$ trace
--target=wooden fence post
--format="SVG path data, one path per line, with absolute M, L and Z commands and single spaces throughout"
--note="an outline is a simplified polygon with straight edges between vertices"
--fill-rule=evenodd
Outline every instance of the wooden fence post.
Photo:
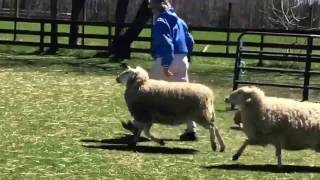
M 113 40 L 112 35 L 112 26 L 110 22 L 108 25 L 108 48 L 109 50 L 111 43 L 112 45 L 112 38 Z
M 228 3 L 228 12 L 227 27 L 227 41 L 226 39 L 227 43 L 226 50 L 226 54 L 229 54 L 229 48 L 230 36 L 231 20 L 232 7 L 232 3 Z
M 15 0 L 15 14 L 14 29 L 14 36 L 13 38 L 15 42 L 17 39 L 17 20 L 15 19 L 19 18 L 20 6 L 20 0 Z
M 45 25 L 44 21 L 41 21 L 40 26 L 40 45 L 39 50 L 41 53 L 44 52 L 44 39 L 45 35 L 44 37 L 45 31 Z
M 261 34 L 260 39 L 260 51 L 259 55 L 260 55 L 258 64 L 256 65 L 262 67 L 263 65 L 263 61 L 261 57 L 262 53 L 264 49 L 263 45 L 264 43 L 264 39 L 265 35 L 263 34 Z
M 83 8 L 83 13 L 82 22 L 83 20 L 82 27 L 82 36 L 83 34 L 82 39 L 82 46 L 86 45 L 85 44 L 84 33 L 85 35 L 85 29 L 86 15 L 86 8 L 85 3 L 86 5 L 86 0 L 83 0 L 83 5 L 81 6 L 83 6 L 82 10 Z
M 308 41 L 307 48 L 306 61 L 305 66 L 304 79 L 303 96 L 303 101 L 305 101 L 309 99 L 309 88 L 310 80 L 311 72 L 310 74 L 311 68 L 311 58 L 313 47 L 313 39 L 312 35 L 309 35 L 307 41 Z

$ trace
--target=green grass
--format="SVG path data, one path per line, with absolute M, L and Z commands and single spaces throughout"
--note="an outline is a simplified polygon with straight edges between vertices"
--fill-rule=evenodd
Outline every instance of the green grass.
M 129 116 L 123 97 L 124 86 L 116 83 L 115 78 L 117 72 L 121 71 L 117 63 L 108 63 L 106 59 L 78 59 L 68 56 L 32 56 L 5 54 L 0 54 L 0 78 L 1 82 L 0 97 L 0 142 L 0 179 L 160 179 L 267 179 L 319 179 L 320 164 L 318 159 L 320 155 L 308 150 L 294 152 L 284 151 L 283 162 L 290 165 L 288 172 L 274 172 L 275 166 L 263 166 L 267 164 L 276 164 L 273 147 L 249 147 L 238 162 L 232 162 L 230 158 L 245 138 L 242 132 L 230 130 L 233 112 L 227 111 L 228 106 L 224 103 L 224 97 L 231 92 L 233 64 L 231 60 L 217 59 L 194 58 L 191 66 L 190 75 L 192 81 L 205 84 L 214 90 L 216 97 L 215 103 L 217 115 L 216 124 L 221 129 L 221 133 L 225 140 L 227 148 L 225 153 L 214 152 L 210 151 L 209 133 L 200 127 L 199 132 L 199 140 L 195 142 L 168 141 L 163 148 L 152 142 L 141 142 L 137 152 L 126 149 L 126 145 L 111 146 L 99 142 L 120 138 L 126 131 L 122 129 L 120 122 L 128 120 Z M 177 139 L 185 126 L 174 127 L 155 125 L 152 130 L 157 137 Z M 289 89 L 266 88 L 268 94 L 287 97 L 300 98 L 300 93 Z M 140 65 L 148 69 L 152 66 L 152 62 L 147 55 L 134 55 L 129 65 Z M 267 77 L 274 79 L 279 78 L 276 73 Z M 84 147 L 85 144 L 94 146 L 95 148 Z M 83 140 L 92 141 L 84 144 Z M 192 150 L 197 151 L 191 155 Z M 283 79 L 289 78 L 282 75 Z
M 317 160 L 319 155 L 309 150 L 294 152 L 284 151 L 283 159 L 285 164 L 291 165 L 286 172 L 275 172 L 275 166 L 263 166 L 267 164 L 276 165 L 273 147 L 249 147 L 238 162 L 232 162 L 230 158 L 246 137 L 241 132 L 231 130 L 233 112 L 226 110 L 229 106 L 224 103 L 224 97 L 231 93 L 233 70 L 233 60 L 216 58 L 204 58 L 194 57 L 190 72 L 191 81 L 205 84 L 214 90 L 216 97 L 215 103 L 217 115 L 216 124 L 220 127 L 222 135 L 226 141 L 227 149 L 225 153 L 211 152 L 208 132 L 199 126 L 199 141 L 193 142 L 168 141 L 165 147 L 160 147 L 152 142 L 142 142 L 136 153 L 130 150 L 124 145 L 112 146 L 100 143 L 105 142 L 123 137 L 126 131 L 122 129 L 120 122 L 130 119 L 123 97 L 124 86 L 115 82 L 115 75 L 121 70 L 117 63 L 109 63 L 108 59 L 92 58 L 94 51 L 72 50 L 61 49 L 57 56 L 45 56 L 27 55 L 38 49 L 29 47 L 11 46 L 0 46 L 0 61 L 0 79 L 2 84 L 0 92 L 0 112 L 1 116 L 0 137 L 1 142 L 0 149 L 0 179 L 183 179 L 319 179 L 320 164 Z M 246 72 L 241 78 L 246 80 L 289 83 L 298 84 L 303 82 L 303 78 L 292 74 L 270 73 L 271 74 Z M 155 125 L 152 131 L 158 137 L 177 139 L 185 126 L 172 127 Z M 268 95 L 286 97 L 301 100 L 301 90 L 263 87 Z M 139 65 L 149 69 L 153 63 L 148 55 L 135 54 L 129 64 L 133 66 Z M 304 64 L 299 63 L 275 62 L 265 61 L 265 67 L 274 67 L 300 69 L 304 68 Z M 226 33 L 209 33 L 193 32 L 196 39 L 226 40 Z M 84 32 L 89 33 L 106 34 L 108 29 L 87 26 Z M 86 39 L 84 43 L 95 45 L 107 45 L 107 41 L 91 39 Z M 30 23 L 18 25 L 20 29 L 35 30 L 39 29 L 37 25 Z M 225 46 L 210 46 L 208 52 L 225 52 Z M 310 91 L 310 100 L 319 101 L 319 91 Z M 38 41 L 36 36 L 19 36 L 18 40 Z M 133 47 L 149 47 L 149 43 L 141 42 L 134 42 Z M 259 42 L 259 36 L 247 36 L 246 41 Z M 320 77 L 312 76 L 311 84 L 319 85 Z M 68 32 L 69 26 L 63 25 L 59 27 L 59 32 Z M 1 26 L 10 29 L 14 24 L 0 22 Z M 140 36 L 150 36 L 150 30 L 144 30 Z M 295 39 L 286 38 L 279 41 L 293 43 Z M 267 42 L 280 42 L 275 38 L 267 38 Z M 205 45 L 196 45 L 195 50 L 202 50 Z M 67 43 L 69 38 L 60 38 L 59 42 Z M 257 61 L 248 61 L 247 65 L 254 66 Z M 239 34 L 233 33 L 230 39 L 235 40 Z M 9 39 L 14 37 L 3 35 L 0 39 Z M 49 31 L 51 25 L 46 25 L 45 30 Z M 320 70 L 317 64 L 313 69 Z M 46 42 L 51 42 L 47 36 Z

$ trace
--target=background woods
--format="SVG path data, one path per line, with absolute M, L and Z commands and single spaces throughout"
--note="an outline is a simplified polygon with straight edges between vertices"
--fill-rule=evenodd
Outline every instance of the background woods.
M 319 28 L 320 8 L 318 1 L 284 0 L 267 0 L 263 1 L 259 0 L 203 0 L 199 1 L 181 0 L 172 0 L 172 4 L 176 7 L 177 13 L 193 26 L 212 27 L 226 27 L 228 24 L 228 3 L 232 4 L 230 23 L 231 28 L 269 28 L 284 29 Z M 80 14 L 79 17 L 88 21 L 115 22 L 116 16 L 117 0 L 86 0 L 85 3 L 84 14 Z M 50 18 L 50 0 L 19 0 L 19 16 L 30 18 Z M 57 19 L 71 19 L 72 5 L 72 0 L 58 0 L 58 10 Z M 15 16 L 15 9 L 17 0 L 0 0 L 0 16 Z M 133 21 L 140 6 L 143 0 L 129 0 L 127 15 L 125 18 L 125 22 L 129 23 Z M 82 3 L 82 1 L 78 1 L 77 3 Z

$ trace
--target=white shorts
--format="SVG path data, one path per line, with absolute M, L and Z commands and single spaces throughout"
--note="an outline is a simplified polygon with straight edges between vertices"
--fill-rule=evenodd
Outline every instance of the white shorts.
M 168 81 L 185 82 L 189 82 L 188 72 L 189 66 L 188 58 L 187 55 L 183 54 L 176 54 L 175 53 L 174 58 L 170 66 L 169 65 L 169 69 L 173 74 L 173 76 L 169 77 L 166 76 L 163 71 L 163 66 L 162 68 L 161 63 L 162 59 L 161 58 L 157 58 L 155 63 L 151 71 L 150 76 L 151 79 L 164 80 Z

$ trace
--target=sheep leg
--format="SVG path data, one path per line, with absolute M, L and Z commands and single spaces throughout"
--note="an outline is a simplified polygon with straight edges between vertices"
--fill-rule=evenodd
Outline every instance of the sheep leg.
M 245 140 L 243 144 L 241 146 L 237 151 L 236 154 L 233 155 L 232 160 L 234 161 L 239 159 L 239 157 L 240 157 L 247 146 L 248 144 L 249 146 L 249 141 L 248 140 L 249 139 Z
M 127 145 L 130 147 L 135 147 L 138 141 L 141 134 L 142 130 L 145 126 L 145 124 L 144 123 L 140 123 L 139 121 L 134 120 L 133 123 L 134 121 L 133 126 L 133 136 L 132 141 Z
M 164 145 L 165 145 L 164 141 L 161 139 L 154 137 L 150 132 L 150 131 L 152 124 L 149 124 L 145 126 L 144 129 L 144 134 L 153 141 L 158 143 L 159 144 L 163 146 Z
M 136 145 L 139 139 L 140 135 L 142 131 L 143 130 L 136 128 L 138 129 L 135 129 L 133 133 L 133 137 L 131 141 L 128 145 L 128 146 L 133 148 L 137 146 Z
M 281 147 L 281 143 L 277 143 L 275 146 L 276 151 L 275 152 L 276 157 L 277 157 L 278 168 L 281 168 L 282 166 L 282 156 Z
M 224 142 L 219 132 L 218 128 L 215 127 L 214 130 L 215 128 L 215 133 L 219 144 L 220 146 L 220 152 L 223 152 L 224 151 L 226 147 Z
M 210 135 L 210 137 L 211 147 L 213 151 L 216 151 L 217 148 L 215 140 L 215 128 L 212 124 L 212 127 L 211 125 L 209 129 Z

